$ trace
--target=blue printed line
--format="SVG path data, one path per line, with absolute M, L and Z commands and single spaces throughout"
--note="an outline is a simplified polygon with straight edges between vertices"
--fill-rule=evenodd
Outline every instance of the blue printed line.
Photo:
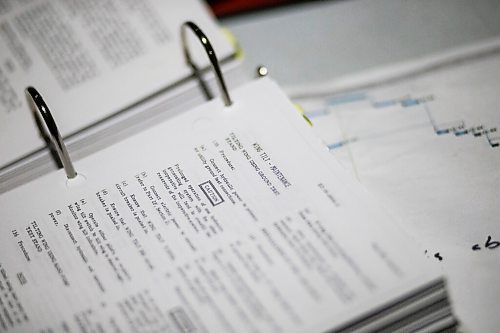
M 355 94 L 351 94 L 334 97 L 330 99 L 327 99 L 327 104 L 330 106 L 352 103 L 361 101 L 366 100 L 367 100 L 367 96 L 366 93 L 357 93 Z
M 419 100 L 411 98 L 409 98 L 401 101 L 401 105 L 404 107 L 409 107 L 413 106 L 418 105 L 420 104 Z
M 438 135 L 448 134 L 450 131 L 450 129 L 446 129 L 448 128 L 444 129 L 435 129 L 435 133 Z
M 332 144 L 328 144 L 327 146 L 329 150 L 337 149 L 340 148 L 346 144 L 348 142 L 342 141 L 341 142 L 337 142 Z
M 465 129 L 465 130 L 456 131 L 454 132 L 455 136 L 460 136 L 468 134 L 469 131 Z
M 397 101 L 393 100 L 387 100 L 383 101 L 378 101 L 372 102 L 372 106 L 376 108 L 382 108 L 396 105 L 397 103 Z
M 324 116 L 326 116 L 328 113 L 326 109 L 320 109 L 322 110 L 317 110 L 308 112 L 304 112 L 304 115 L 311 119 L 314 118 Z

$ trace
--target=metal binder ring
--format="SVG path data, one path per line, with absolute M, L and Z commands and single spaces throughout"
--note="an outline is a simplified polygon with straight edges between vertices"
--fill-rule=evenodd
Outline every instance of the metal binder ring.
M 186 31 L 188 27 L 194 32 L 198 39 L 202 44 L 209 58 L 212 68 L 215 73 L 217 83 L 225 106 L 230 106 L 232 102 L 225 84 L 223 76 L 221 72 L 218 59 L 212 46 L 209 40 L 200 28 L 194 23 L 190 21 L 183 22 L 181 29 L 181 37 L 184 55 L 188 64 L 192 69 L 194 73 L 198 78 L 206 96 L 211 99 L 213 97 L 205 83 L 201 77 L 199 69 L 193 61 L 189 49 L 186 36 Z
M 44 138 L 49 140 L 56 152 L 57 156 L 65 171 L 68 179 L 74 179 L 77 175 L 64 143 L 54 119 L 48 107 L 39 93 L 34 87 L 27 87 L 25 90 L 26 97 L 35 118 L 37 124 Z

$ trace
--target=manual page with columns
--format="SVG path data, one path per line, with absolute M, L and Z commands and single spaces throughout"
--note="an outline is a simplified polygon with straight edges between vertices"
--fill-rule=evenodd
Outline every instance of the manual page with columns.
M 194 21 L 205 31 L 223 63 L 234 58 L 235 51 L 233 45 L 227 40 L 204 2 L 200 0 L 185 0 L 181 2 L 157 0 L 91 1 L 0 1 L 0 180 L 5 176 L 5 181 L 24 167 L 23 161 L 30 164 L 29 169 L 44 162 L 30 160 L 39 158 L 40 151 L 44 146 L 30 113 L 23 92 L 27 86 L 34 85 L 51 103 L 51 108 L 57 118 L 62 135 L 76 143 L 86 140 L 84 149 L 99 150 L 101 145 L 91 140 L 108 142 L 112 136 L 129 136 L 124 133 L 115 133 L 148 121 L 139 114 L 157 115 L 154 109 L 158 104 L 174 100 L 179 104 L 197 102 L 196 82 L 190 83 L 192 74 L 183 54 L 180 32 L 181 25 L 186 21 Z M 187 41 L 192 47 L 194 60 L 202 68 L 208 65 L 205 55 L 194 39 Z M 96 128 L 101 131 L 114 125 L 113 131 L 88 138 Z M 136 118 L 133 124 L 126 123 L 129 117 Z M 164 109 L 165 114 L 173 110 Z
M 410 328 L 437 331 L 455 325 L 442 279 L 426 265 L 422 253 L 365 191 L 328 153 L 304 120 L 273 81 L 265 77 L 232 91 L 233 105 L 227 108 L 217 99 L 78 161 L 75 166 L 79 175 L 76 180 L 67 180 L 62 170 L 38 179 L 0 196 L 0 332 L 43 331 L 89 332 L 93 331 L 230 332 L 299 332 L 396 330 Z

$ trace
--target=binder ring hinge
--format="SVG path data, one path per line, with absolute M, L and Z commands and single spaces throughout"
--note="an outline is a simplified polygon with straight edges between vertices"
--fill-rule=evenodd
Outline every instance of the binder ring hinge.
M 26 98 L 35 118 L 35 120 L 40 130 L 42 135 L 46 141 L 49 141 L 65 171 L 68 179 L 75 178 L 77 174 L 73 166 L 73 164 L 70 158 L 63 140 L 53 117 L 47 105 L 37 90 L 33 87 L 27 87 L 25 90 Z
M 225 106 L 229 106 L 233 103 L 230 97 L 220 68 L 218 59 L 212 46 L 209 40 L 200 28 L 194 23 L 190 21 L 183 22 L 181 29 L 181 38 L 184 55 L 188 64 L 192 69 L 194 73 L 198 78 L 204 92 L 208 98 L 212 98 L 212 95 L 201 77 L 200 72 L 193 60 L 188 46 L 186 32 L 188 28 L 195 34 L 203 46 L 211 64 Z

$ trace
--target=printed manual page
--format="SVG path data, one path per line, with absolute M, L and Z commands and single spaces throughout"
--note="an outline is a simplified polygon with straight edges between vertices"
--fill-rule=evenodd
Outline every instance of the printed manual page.
M 379 315 L 366 318 L 382 318 L 384 313 L 404 310 L 403 297 L 440 280 L 425 264 L 423 255 L 371 198 L 325 150 L 302 117 L 273 82 L 264 77 L 233 92 L 234 105 L 225 108 L 218 99 L 79 161 L 75 166 L 79 175 L 76 180 L 67 180 L 63 171 L 53 173 L 0 196 L 0 330 L 8 332 L 35 331 L 93 331 L 234 332 L 318 332 L 337 328 L 379 309 Z M 419 299 L 419 304 L 442 304 L 431 297 L 434 287 Z M 446 311 L 432 320 L 446 318 Z

